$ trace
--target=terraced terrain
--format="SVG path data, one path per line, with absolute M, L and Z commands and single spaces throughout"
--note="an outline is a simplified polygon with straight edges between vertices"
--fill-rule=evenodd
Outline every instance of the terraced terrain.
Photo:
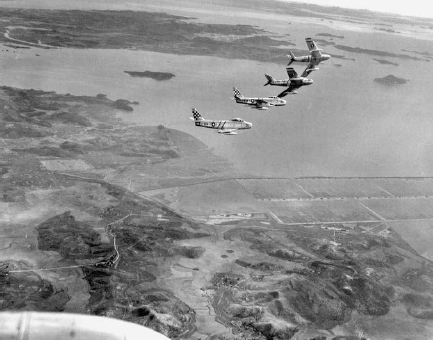
M 332 178 L 268 179 L 252 178 L 248 179 L 224 180 L 140 192 L 140 195 L 159 201 L 181 213 L 211 226 L 214 234 L 210 245 L 205 237 L 198 242 L 207 249 L 203 256 L 207 258 L 213 254 L 213 260 L 207 263 L 206 269 L 196 265 L 197 272 L 191 277 L 184 272 L 183 279 L 195 283 L 203 269 L 209 275 L 214 272 L 205 294 L 213 296 L 212 307 L 217 320 L 232 329 L 233 333 L 248 338 L 262 334 L 267 337 L 302 339 L 348 339 L 349 334 L 355 339 L 381 339 L 393 334 L 394 339 L 410 337 L 410 333 L 425 329 L 419 338 L 428 339 L 431 330 L 428 318 L 430 303 L 420 304 L 420 299 L 430 301 L 432 289 L 430 283 L 432 271 L 429 241 L 433 236 L 432 221 L 428 214 L 430 197 L 425 197 L 432 182 L 430 178 Z M 233 219 L 239 215 L 240 205 L 244 219 Z M 402 317 L 404 309 L 411 317 Z M 389 328 L 390 323 L 395 326 L 395 332 Z M 374 318 L 374 328 L 368 321 Z M 229 201 L 237 202 L 229 208 Z

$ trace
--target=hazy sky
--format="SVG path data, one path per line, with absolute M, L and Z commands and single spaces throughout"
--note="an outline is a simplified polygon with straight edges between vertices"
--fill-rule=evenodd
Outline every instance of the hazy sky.
M 404 15 L 433 18 L 433 2 L 422 0 L 409 0 L 411 1 L 396 0 L 392 1 L 388 0 L 301 0 L 296 2 L 310 3 L 327 6 L 336 6 L 346 8 L 366 9 L 374 11 L 393 13 Z M 288 2 L 293 0 L 281 0 Z

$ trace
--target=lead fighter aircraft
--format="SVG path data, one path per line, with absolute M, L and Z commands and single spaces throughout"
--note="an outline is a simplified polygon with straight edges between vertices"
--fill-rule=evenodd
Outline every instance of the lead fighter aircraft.
M 267 97 L 259 98 L 244 97 L 239 90 L 235 87 L 233 88 L 234 94 L 234 98 L 236 102 L 237 103 L 241 104 L 250 105 L 253 109 L 266 110 L 270 107 L 275 106 L 282 106 L 286 105 L 286 101 L 276 96 L 271 96 Z
M 229 135 L 233 135 L 237 134 L 237 130 L 247 129 L 251 129 L 252 123 L 247 122 L 240 118 L 234 118 L 230 120 L 207 120 L 194 108 L 192 108 L 193 117 L 189 117 L 194 121 L 196 126 L 210 128 L 219 130 L 217 132 L 222 134 Z
M 310 54 L 309 56 L 304 56 L 296 57 L 291 51 L 288 56 L 290 60 L 288 66 L 293 62 L 309 62 L 308 66 L 303 73 L 302 76 L 307 76 L 310 72 L 320 69 L 316 66 L 321 62 L 329 59 L 332 57 L 328 54 L 321 54 L 322 49 L 319 49 L 314 41 L 310 38 L 305 38 Z

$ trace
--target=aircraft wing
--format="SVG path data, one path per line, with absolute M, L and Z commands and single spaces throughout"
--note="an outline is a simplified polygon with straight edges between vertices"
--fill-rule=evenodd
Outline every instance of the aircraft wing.
M 226 135 L 236 135 L 237 133 L 237 129 L 220 129 L 222 130 L 218 130 L 218 133 Z
M 258 108 L 262 108 L 264 105 L 268 104 L 268 101 L 267 101 L 263 99 L 257 99 L 256 102 L 255 106 Z
M 321 52 L 319 51 L 323 50 L 318 48 L 316 43 L 310 38 L 306 38 L 306 42 L 309 50 L 312 56 L 317 58 L 322 56 Z
M 288 88 L 284 90 L 284 91 L 277 95 L 277 97 L 281 98 L 284 97 L 289 94 L 297 94 L 297 92 L 295 91 L 298 87 L 292 85 L 292 83 L 291 83 Z
M 77 339 L 134 340 L 144 339 L 161 340 L 169 340 L 169 338 L 147 327 L 117 319 L 107 317 L 79 314 L 66 313 L 25 311 L 2 311 L 0 314 L 0 339 L 35 339 L 54 340 Z
M 311 61 L 301 75 L 301 77 L 307 77 L 311 72 L 320 69 L 316 67 L 316 66 L 320 63 L 314 60 L 315 61 Z

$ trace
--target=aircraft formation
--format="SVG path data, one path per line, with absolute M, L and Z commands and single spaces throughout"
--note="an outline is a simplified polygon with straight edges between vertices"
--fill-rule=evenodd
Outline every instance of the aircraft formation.
M 313 80 L 307 77 L 313 71 L 319 70 L 318 66 L 320 62 L 325 61 L 332 57 L 328 54 L 321 53 L 322 49 L 319 48 L 312 38 L 305 38 L 310 54 L 310 55 L 296 57 L 291 51 L 288 56 L 289 62 L 286 69 L 289 78 L 280 80 L 274 78 L 268 74 L 264 74 L 268 82 L 263 85 L 280 86 L 287 87 L 281 93 L 275 96 L 261 97 L 244 97 L 236 87 L 233 88 L 234 98 L 237 104 L 247 105 L 253 109 L 266 110 L 270 107 L 277 106 L 282 106 L 286 105 L 286 100 L 282 98 L 289 94 L 298 94 L 297 90 L 301 87 L 313 84 Z M 190 118 L 194 121 L 196 126 L 217 129 L 219 133 L 227 135 L 236 135 L 238 130 L 247 129 L 251 129 L 252 123 L 247 122 L 240 118 L 234 118 L 230 120 L 210 120 L 204 119 L 197 109 L 192 108 L 193 117 Z M 293 67 L 289 66 L 294 62 L 309 63 L 300 77 Z

